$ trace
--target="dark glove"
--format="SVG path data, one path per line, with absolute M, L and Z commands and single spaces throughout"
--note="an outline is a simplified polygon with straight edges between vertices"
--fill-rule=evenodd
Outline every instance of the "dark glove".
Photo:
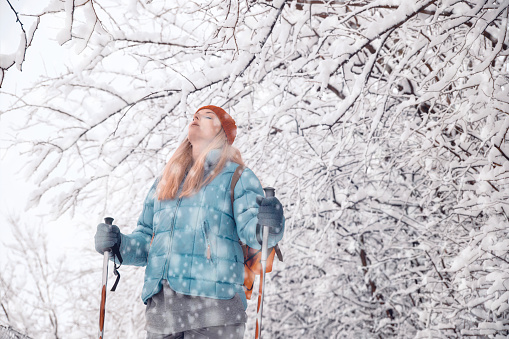
M 279 235 L 283 230 L 283 209 L 282 205 L 279 200 L 275 197 L 271 197 L 265 198 L 261 196 L 257 196 L 256 201 L 259 205 L 258 217 L 257 236 L 259 236 L 259 241 L 261 238 L 263 228 L 260 226 L 269 226 L 269 237 L 272 236 Z
M 102 223 L 97 226 L 97 230 L 95 236 L 95 247 L 96 251 L 102 254 L 107 250 L 111 250 L 115 245 L 120 246 L 121 239 L 120 232 L 119 228 L 115 225 L 109 225 Z

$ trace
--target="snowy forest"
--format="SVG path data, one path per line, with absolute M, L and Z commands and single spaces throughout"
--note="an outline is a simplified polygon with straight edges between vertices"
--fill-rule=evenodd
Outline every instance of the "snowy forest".
M 273 186 L 285 210 L 286 230 L 280 245 L 285 262 L 276 262 L 267 279 L 264 303 L 263 338 L 506 338 L 509 334 L 509 100 L 508 26 L 509 0 L 265 0 L 160 1 L 146 0 L 52 0 L 42 9 L 18 9 L 19 0 L 5 0 L 20 39 L 14 53 L 0 55 L 0 118 L 15 117 L 16 127 L 2 138 L 2 147 L 18 149 L 24 177 L 36 186 L 29 194 L 26 214 L 42 204 L 49 207 L 36 226 L 15 215 L 0 229 L 10 229 L 16 239 L 2 255 L 9 258 L 0 269 L 0 323 L 34 338 L 89 338 L 97 335 L 103 258 L 94 251 L 93 236 L 97 225 L 108 214 L 125 234 L 134 230 L 147 190 L 185 136 L 196 108 L 210 104 L 220 106 L 232 115 L 239 129 L 234 145 L 264 186 Z M 116 292 L 108 292 L 105 338 L 144 338 L 143 268 L 120 267 L 121 280 Z M 42 26 L 49 23 L 58 28 L 52 38 L 72 54 L 58 74 L 40 75 L 20 92 L 7 91 L 6 86 L 29 59 Z M 63 253 L 57 261 L 48 257 L 46 221 L 85 215 L 87 220 L 69 223 L 83 239 L 72 253 Z M 254 338 L 256 300 L 249 301 L 245 338 Z

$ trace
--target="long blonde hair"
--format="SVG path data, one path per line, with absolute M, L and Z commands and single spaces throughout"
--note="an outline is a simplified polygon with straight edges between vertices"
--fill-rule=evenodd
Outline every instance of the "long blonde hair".
M 178 191 L 179 186 L 187 172 L 189 170 L 179 197 L 188 197 L 193 195 L 210 182 L 221 172 L 228 160 L 239 164 L 245 166 L 239 150 L 228 143 L 226 135 L 222 128 L 218 134 L 203 151 L 193 165 L 192 150 L 192 145 L 187 137 L 178 147 L 166 165 L 161 178 L 158 184 L 156 194 L 159 200 L 163 200 L 174 199 Z M 203 179 L 206 156 L 212 149 L 220 149 L 221 151 L 217 165 L 205 179 Z

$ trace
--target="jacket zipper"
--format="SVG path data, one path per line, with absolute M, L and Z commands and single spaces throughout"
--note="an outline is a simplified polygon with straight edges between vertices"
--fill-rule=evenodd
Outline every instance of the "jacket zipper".
M 182 198 L 179 198 L 176 208 L 175 207 L 174 217 L 172 221 L 170 240 L 171 241 L 170 245 L 169 252 L 167 252 L 168 256 L 172 254 L 171 253 L 173 242 L 173 236 L 175 225 L 175 221 L 177 216 L 177 212 Z M 168 258 L 167 256 L 165 263 L 165 267 L 163 271 L 163 274 L 162 279 L 164 279 L 165 273 L 167 270 L 168 262 Z
M 214 262 L 211 255 L 211 248 L 208 234 L 206 224 L 207 226 L 207 221 L 204 221 L 202 224 L 202 228 L 206 241 L 207 245 L 207 249 L 206 253 L 207 259 L 212 261 L 213 262 Z

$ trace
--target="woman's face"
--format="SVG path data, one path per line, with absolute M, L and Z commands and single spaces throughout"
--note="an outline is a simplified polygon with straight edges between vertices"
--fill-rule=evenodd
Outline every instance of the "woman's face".
M 204 109 L 199 111 L 194 114 L 193 119 L 189 127 L 188 134 L 188 138 L 193 145 L 198 142 L 209 142 L 213 140 L 215 136 L 219 133 L 222 127 L 219 119 L 212 110 Z

